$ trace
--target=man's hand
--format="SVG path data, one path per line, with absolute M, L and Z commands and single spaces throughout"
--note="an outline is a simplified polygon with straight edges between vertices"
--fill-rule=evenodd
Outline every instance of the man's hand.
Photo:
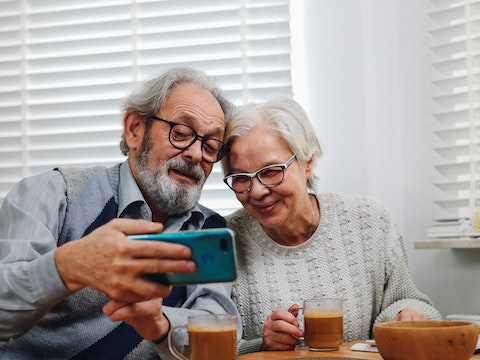
M 113 321 L 123 321 L 134 327 L 141 336 L 147 340 L 157 340 L 166 337 L 170 328 L 170 324 L 168 320 L 162 312 L 162 298 L 155 298 L 155 299 L 129 304 L 124 304 L 113 301 L 108 302 L 103 308 L 103 312 Z
M 294 305 L 288 310 L 281 309 L 275 311 L 270 315 L 268 317 L 264 325 L 263 340 L 260 351 L 285 350 L 292 350 L 300 342 L 298 338 L 303 336 L 303 332 L 299 328 L 299 324 L 296 318 L 295 314 L 298 314 L 298 305 Z
M 142 276 L 149 273 L 168 272 L 180 272 L 187 273 L 194 272 L 196 268 L 195 262 L 191 261 L 191 251 L 187 246 L 157 241 L 141 241 L 128 239 L 125 234 L 153 233 L 163 231 L 163 225 L 142 220 L 122 219 L 115 219 L 98 228 L 82 239 L 69 242 L 56 249 L 55 256 L 56 264 L 59 274 L 67 287 L 74 292 L 86 287 L 90 287 L 106 294 L 109 299 L 125 304 L 139 302 L 155 298 L 168 296 L 172 287 L 161 285 L 147 280 Z

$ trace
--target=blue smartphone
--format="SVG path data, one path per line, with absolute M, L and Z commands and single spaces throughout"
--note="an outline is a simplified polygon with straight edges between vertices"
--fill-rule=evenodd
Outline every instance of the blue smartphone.
M 185 245 L 191 248 L 192 252 L 192 258 L 195 262 L 197 266 L 197 270 L 193 273 L 164 273 L 146 274 L 146 277 L 150 280 L 168 285 L 178 285 L 223 282 L 232 282 L 237 278 L 236 263 L 236 256 L 233 231 L 227 228 L 217 228 L 215 229 L 206 229 L 190 231 L 186 231 L 132 235 L 128 235 L 129 238 L 137 240 L 149 240 L 171 242 Z

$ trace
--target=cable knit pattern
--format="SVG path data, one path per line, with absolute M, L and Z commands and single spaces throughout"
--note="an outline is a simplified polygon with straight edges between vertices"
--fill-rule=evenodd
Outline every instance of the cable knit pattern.
M 298 246 L 281 246 L 268 237 L 258 222 L 242 208 L 227 217 L 227 225 L 235 231 L 239 274 L 231 295 L 237 305 L 243 321 L 243 338 L 239 348 L 241 353 L 258 351 L 262 341 L 263 327 L 269 313 L 280 308 L 287 309 L 294 303 L 302 304 L 304 299 L 327 297 L 344 298 L 344 330 L 345 342 L 370 338 L 374 323 L 392 320 L 401 308 L 410 307 L 422 312 L 430 319 L 440 319 L 441 315 L 432 305 L 430 299 L 417 290 L 409 274 L 406 254 L 400 233 L 388 212 L 374 199 L 364 196 L 354 196 L 338 194 L 318 194 L 317 198 L 320 204 L 321 218 L 318 228 L 308 241 Z

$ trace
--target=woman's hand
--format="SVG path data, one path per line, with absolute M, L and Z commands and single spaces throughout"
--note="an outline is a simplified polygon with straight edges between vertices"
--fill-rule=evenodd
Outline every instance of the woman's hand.
M 418 311 L 411 308 L 405 308 L 398 313 L 393 320 L 394 321 L 421 321 L 428 320 L 426 316 Z
M 299 308 L 297 304 L 290 306 L 289 310 L 280 309 L 275 311 L 270 315 L 268 317 L 264 325 L 263 342 L 260 349 L 261 351 L 284 350 L 291 350 L 295 348 L 295 346 L 299 344 L 299 338 L 303 336 L 303 331 L 300 330 L 298 320 L 297 322 L 296 315 L 298 314 Z

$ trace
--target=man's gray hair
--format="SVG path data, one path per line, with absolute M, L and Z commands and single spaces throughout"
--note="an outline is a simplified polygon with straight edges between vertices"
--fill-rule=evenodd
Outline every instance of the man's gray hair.
M 232 103 L 224 96 L 223 92 L 216 84 L 215 78 L 209 76 L 203 72 L 189 67 L 176 67 L 170 69 L 164 73 L 140 84 L 125 100 L 123 104 L 123 108 L 124 114 L 129 113 L 135 113 L 145 117 L 147 131 L 149 130 L 152 122 L 150 116 L 155 116 L 162 107 L 170 93 L 177 85 L 185 83 L 193 83 L 210 92 L 220 104 L 225 117 L 225 127 L 230 119 L 233 109 Z M 128 155 L 129 149 L 123 132 L 120 144 L 120 149 L 124 155 Z

